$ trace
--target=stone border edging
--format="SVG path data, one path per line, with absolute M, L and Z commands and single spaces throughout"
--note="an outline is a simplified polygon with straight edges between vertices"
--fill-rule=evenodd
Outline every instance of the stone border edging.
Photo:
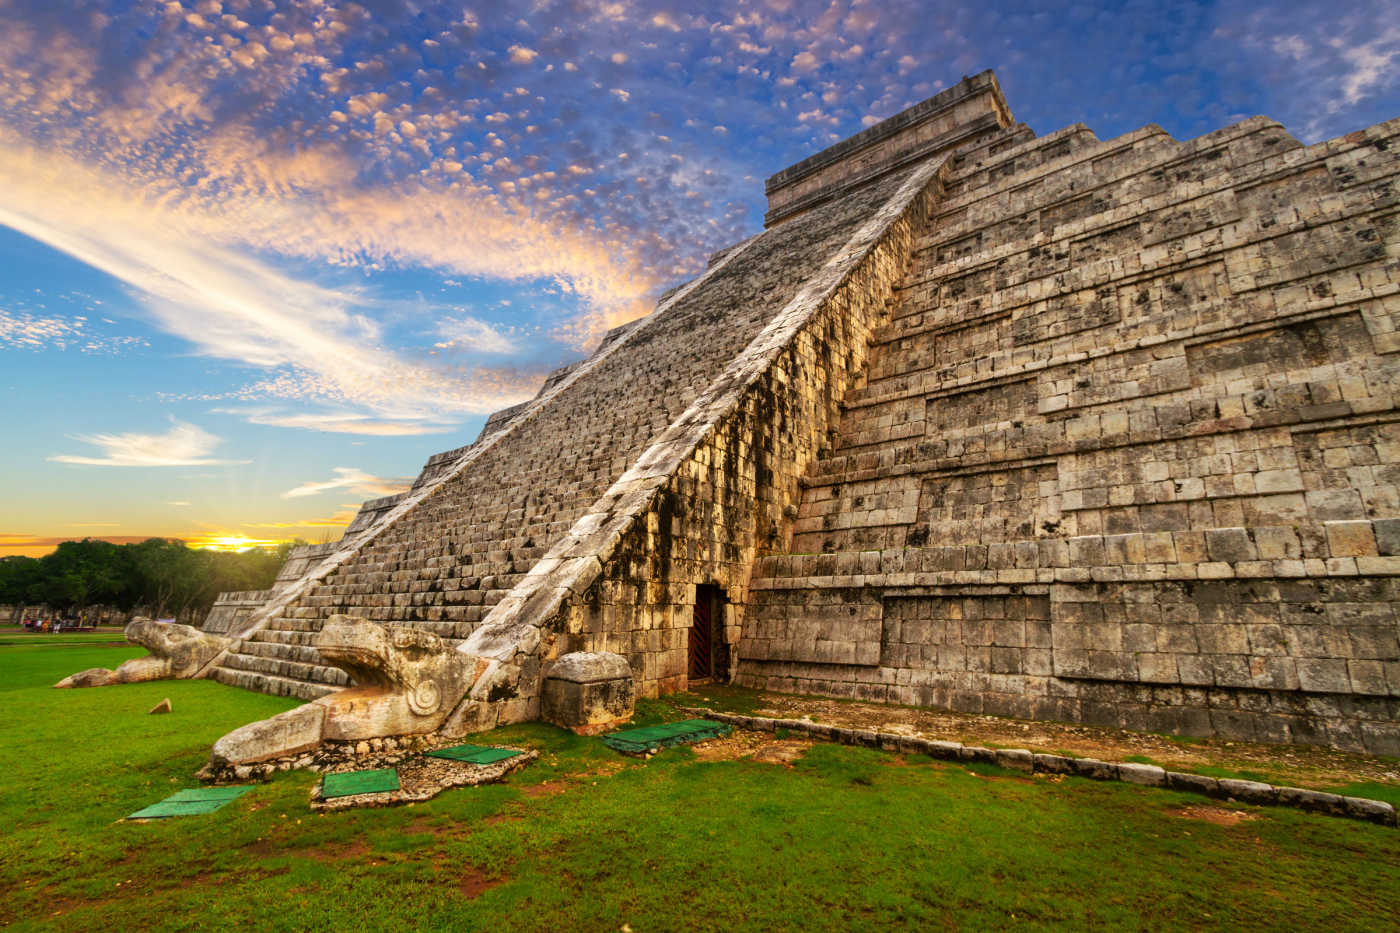
M 1216 778 L 1184 772 L 1169 771 L 1154 765 L 1042 754 L 1023 749 L 993 749 L 954 742 L 799 720 L 770 718 L 716 712 L 703 708 L 681 707 L 682 711 L 747 729 L 770 732 L 782 727 L 843 744 L 925 755 L 941 760 L 982 762 L 1025 772 L 1070 775 L 1195 793 L 1257 805 L 1285 806 L 1394 827 L 1398 825 L 1395 808 L 1388 802 L 1239 779 Z

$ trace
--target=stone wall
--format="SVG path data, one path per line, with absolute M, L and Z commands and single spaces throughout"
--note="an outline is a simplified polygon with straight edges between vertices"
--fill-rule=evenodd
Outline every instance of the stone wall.
M 1400 308 L 1400 208 L 1395 189 L 1400 121 L 1305 149 L 1269 120 L 1257 119 L 1181 144 L 1152 127 L 1101 144 L 1083 126 L 955 162 L 944 202 L 923 232 L 891 323 L 876 336 L 865 385 L 849 393 L 832 455 L 809 471 L 788 554 L 761 561 L 740 649 L 740 682 L 764 687 L 1196 734 L 1322 743 L 1393 754 L 1400 752 L 1400 651 L 1394 575 L 1400 572 L 1396 321 Z

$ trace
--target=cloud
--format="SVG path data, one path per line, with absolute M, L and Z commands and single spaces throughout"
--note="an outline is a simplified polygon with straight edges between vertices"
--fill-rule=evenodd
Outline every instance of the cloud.
M 392 495 L 406 491 L 411 485 L 412 479 L 386 479 L 368 474 L 356 468 L 342 467 L 334 467 L 335 478 L 323 481 L 309 481 L 281 494 L 284 499 L 305 497 L 342 489 L 350 490 L 356 494 L 371 497 L 378 497 Z
M 63 542 L 74 540 L 74 536 L 46 536 L 0 533 L 0 552 L 21 556 L 38 557 L 50 552 Z M 83 537 L 120 545 L 140 543 L 158 535 L 92 535 Z
M 1396 79 L 1394 63 L 1400 56 L 1400 27 L 1393 26 L 1382 34 L 1363 43 L 1348 46 L 1341 40 L 1335 40 L 1333 46 L 1338 49 L 1350 68 L 1342 80 L 1343 98 L 1346 104 L 1356 105 L 1374 88 Z
M 214 412 L 239 415 L 252 424 L 309 430 L 321 432 L 378 436 L 409 436 L 444 433 L 453 429 L 452 424 L 430 423 L 407 419 L 397 420 L 376 418 L 361 413 L 347 412 L 282 413 L 265 410 L 215 409 Z
M 459 317 L 443 318 L 437 323 L 436 334 L 444 339 L 433 346 L 440 349 L 450 348 L 471 350 L 482 353 L 507 354 L 517 351 L 519 347 L 515 340 L 493 325 L 469 315 Z
M 245 522 L 242 527 L 257 529 L 269 528 L 274 529 L 319 528 L 337 528 L 346 526 L 353 520 L 358 511 L 358 506 L 352 506 L 335 513 L 328 517 L 294 521 L 270 522 Z
M 91 466 L 158 467 L 238 464 L 250 461 L 209 458 L 208 454 L 221 443 L 221 439 L 194 425 L 172 419 L 172 428 L 164 434 L 102 434 L 78 436 L 73 439 L 99 447 L 105 454 L 100 457 L 69 455 L 56 455 L 49 457 L 50 461 Z
M 299 280 L 240 251 L 216 244 L 238 233 L 216 215 L 164 212 L 133 192 L 124 192 L 121 182 L 59 157 L 44 156 L 0 135 L 0 222 L 65 252 L 139 289 L 156 324 L 189 341 L 204 354 L 266 368 L 286 368 L 301 374 L 299 382 L 321 396 L 363 406 L 381 415 L 408 411 L 473 412 L 480 406 L 464 373 L 409 360 L 382 345 L 382 329 L 359 294 Z M 369 195 L 357 195 L 341 206 L 357 218 L 343 220 L 343 227 L 364 238 L 379 222 L 403 226 L 392 252 L 403 255 L 415 241 L 445 264 L 473 266 L 451 258 L 463 236 L 440 229 L 432 236 L 411 226 L 403 204 L 392 205 Z M 504 269 L 511 242 L 519 242 L 520 233 L 501 229 L 476 251 L 460 249 L 460 255 L 500 257 Z M 461 335 L 479 337 L 486 352 L 507 352 L 508 340 L 477 322 L 463 321 Z M 544 274 L 546 264 L 558 270 L 559 253 L 546 260 L 543 236 L 536 247 L 523 248 L 508 262 L 543 263 L 533 274 Z M 268 232 L 268 237 L 311 236 L 304 228 Z M 441 218 L 458 212 L 440 205 L 424 213 Z M 595 280 L 589 287 L 606 291 L 613 286 Z M 482 226 L 490 227 L 490 215 L 476 212 Z M 585 272 L 573 281 L 580 288 L 591 274 Z M 579 247 L 585 253 L 598 251 L 597 245 Z
M 62 351 L 74 348 L 86 354 L 118 352 L 148 345 L 144 339 L 137 337 L 117 337 L 91 333 L 88 329 L 88 321 L 83 317 L 65 318 L 17 313 L 0 310 L 0 346 L 12 349 L 37 350 L 52 349 Z

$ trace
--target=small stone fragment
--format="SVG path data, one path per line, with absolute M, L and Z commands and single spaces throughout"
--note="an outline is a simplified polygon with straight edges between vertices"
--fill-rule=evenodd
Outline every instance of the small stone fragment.
M 172 712 L 172 706 L 170 698 L 166 698 L 148 711 L 148 714 L 166 714 Z

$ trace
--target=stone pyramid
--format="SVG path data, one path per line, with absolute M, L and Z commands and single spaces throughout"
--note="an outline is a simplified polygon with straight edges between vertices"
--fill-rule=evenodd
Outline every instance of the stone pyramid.
M 624 657 L 639 695 L 658 695 L 709 677 L 772 689 L 1203 735 L 1315 743 L 1400 755 L 1400 413 L 1396 409 L 1400 314 L 1400 120 L 1308 147 L 1262 116 L 1184 143 L 1153 126 L 1104 142 L 1080 124 L 1040 137 L 1014 121 L 992 72 L 983 72 L 770 178 L 765 231 L 712 257 L 705 273 L 664 297 L 651 315 L 612 333 L 589 359 L 554 374 L 534 400 L 493 417 L 475 444 L 433 457 L 409 493 L 369 503 L 341 542 L 300 553 L 272 592 L 227 595 L 205 626 L 238 639 L 204 671 L 223 682 L 312 700 L 353 683 L 316 645 L 329 618 L 340 615 L 432 633 L 479 667 L 456 731 L 540 717 L 542 684 L 560 655 L 602 651 Z

